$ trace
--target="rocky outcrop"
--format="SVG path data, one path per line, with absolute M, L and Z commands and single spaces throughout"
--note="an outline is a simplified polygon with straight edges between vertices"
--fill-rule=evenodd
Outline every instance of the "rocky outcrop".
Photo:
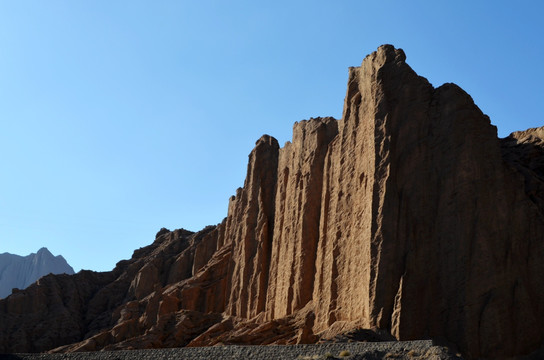
M 135 251 L 132 259 L 120 262 L 112 273 L 81 273 L 71 277 L 45 277 L 39 283 L 0 302 L 0 351 L 69 351 L 233 344 L 305 343 L 357 337 L 366 340 L 444 338 L 458 347 L 468 358 L 498 358 L 529 353 L 544 344 L 544 280 L 544 145 L 542 128 L 516 133 L 498 140 L 496 129 L 466 93 L 453 83 L 435 88 L 406 65 L 404 52 L 386 44 L 365 59 L 360 67 L 350 69 L 342 120 L 316 118 L 294 124 L 293 139 L 281 149 L 274 138 L 264 135 L 250 154 L 246 182 L 230 200 L 227 218 L 220 224 L 195 233 L 162 229 L 151 246 Z M 37 323 L 48 325 L 36 330 Z
M 256 146 L 249 156 L 248 170 L 244 187 L 237 190 L 235 197 L 231 197 L 229 204 L 228 214 L 225 227 L 225 243 L 231 243 L 233 247 L 228 281 L 230 285 L 226 308 L 226 312 L 230 315 L 246 318 L 251 318 L 264 311 L 268 281 L 268 273 L 274 221 L 274 201 L 279 147 L 277 141 L 271 137 L 266 135 L 257 141 Z
M 8 253 L 0 254 L 0 298 L 3 298 L 11 294 L 13 289 L 23 289 L 30 285 L 41 277 L 48 274 L 74 274 L 74 270 L 61 255 L 55 256 L 51 254 L 48 249 L 44 247 L 37 252 L 26 256 L 21 256 Z
M 92 298 L 102 287 L 106 287 L 116 278 L 114 273 L 102 274 L 86 271 L 82 271 L 74 275 L 50 275 L 43 277 L 25 290 L 18 290 L 6 298 L 0 301 L 0 352 L 35 352 L 42 351 L 66 344 L 81 341 L 85 332 L 94 332 L 108 325 L 108 315 L 111 310 L 103 303 L 92 302 Z
M 320 118 L 296 123 L 293 129 L 293 141 L 287 144 L 280 150 L 278 166 L 278 178 L 276 183 L 274 228 L 271 249 L 270 279 L 268 287 L 266 313 L 268 319 L 281 318 L 303 308 L 312 299 L 316 264 L 317 247 L 319 242 L 319 228 L 321 212 L 321 200 L 323 188 L 323 174 L 325 158 L 329 144 L 338 133 L 337 121 L 332 118 Z
M 543 319 L 542 296 L 544 290 L 541 273 L 544 268 L 534 255 L 544 253 L 542 213 L 530 198 L 520 175 L 503 159 L 495 128 L 475 105 L 470 97 L 454 84 L 447 84 L 435 89 L 424 79 L 416 75 L 404 61 L 404 53 L 391 47 L 383 47 L 363 61 L 362 67 L 351 69 L 343 117 L 339 125 L 339 135 L 331 145 L 326 161 L 319 250 L 317 268 L 323 272 L 317 274 L 314 297 L 319 304 L 316 308 L 316 330 L 323 330 L 337 321 L 358 322 L 365 328 L 389 329 L 398 340 L 443 336 L 454 342 L 471 357 L 512 355 L 542 344 L 544 334 L 535 319 Z

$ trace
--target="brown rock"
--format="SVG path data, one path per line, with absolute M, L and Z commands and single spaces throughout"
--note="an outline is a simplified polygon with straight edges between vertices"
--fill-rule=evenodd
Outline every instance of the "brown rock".
M 222 223 L 194 234 L 183 230 L 160 230 L 152 245 L 135 251 L 132 259 L 120 262 L 112 273 L 81 272 L 73 276 L 47 276 L 31 287 L 0 301 L 0 352 L 69 351 L 233 344 L 289 344 L 344 339 L 365 340 L 443 338 L 457 345 L 468 358 L 497 358 L 530 353 L 544 343 L 544 261 L 544 127 L 516 133 L 498 140 L 495 128 L 465 92 L 452 83 L 435 88 L 406 65 L 403 51 L 386 44 L 365 59 L 360 67 L 350 69 L 342 120 L 319 118 L 295 123 L 292 142 L 280 149 L 275 139 L 264 135 L 250 154 L 246 182 L 229 201 L 228 215 Z
M 155 284 L 159 282 L 159 275 L 158 270 L 154 264 L 150 262 L 144 265 L 136 275 L 134 279 L 131 284 L 129 291 L 134 292 L 136 299 L 141 299 L 143 298 L 153 291 Z
M 270 278 L 267 299 L 268 318 L 280 318 L 304 307 L 312 298 L 315 271 L 316 250 L 319 238 L 320 211 L 323 183 L 323 165 L 329 142 L 337 135 L 337 121 L 331 117 L 312 119 L 295 123 L 293 130 L 293 141 L 280 149 L 278 165 L 278 176 L 275 199 L 275 218 L 271 253 Z
M 84 328 L 88 323 L 83 314 L 90 299 L 101 287 L 105 286 L 113 280 L 115 273 L 96 273 L 88 271 L 82 271 L 74 275 L 50 275 L 43 277 L 35 284 L 0 301 L 0 353 L 11 352 L 37 352 L 47 350 L 65 344 L 80 341 L 84 334 Z
M 216 227 L 214 226 L 207 227 L 211 231 L 207 232 L 203 231 L 199 232 L 201 239 L 195 239 L 197 244 L 195 248 L 195 252 L 193 264 L 192 274 L 193 276 L 208 263 L 211 258 L 214 254 L 223 244 L 218 242 L 219 240 L 224 238 L 224 224 L 221 225 Z
M 249 156 L 248 172 L 243 188 L 237 190 L 236 196 L 230 199 L 225 231 L 225 243 L 233 243 L 233 251 L 229 274 L 229 295 L 226 305 L 226 313 L 233 316 L 248 318 L 254 317 L 265 309 L 271 246 L 274 222 L 274 205 L 277 176 L 278 157 L 279 147 L 277 141 L 272 137 L 265 135 L 258 140 L 254 149 Z

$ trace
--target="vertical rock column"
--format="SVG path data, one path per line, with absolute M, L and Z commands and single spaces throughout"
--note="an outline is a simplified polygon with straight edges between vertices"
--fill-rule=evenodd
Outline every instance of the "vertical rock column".
M 266 295 L 268 284 L 270 257 L 274 223 L 274 205 L 278 163 L 279 146 L 276 139 L 266 135 L 258 140 L 255 147 L 249 156 L 248 170 L 244 187 L 237 190 L 236 196 L 230 199 L 225 231 L 225 243 L 233 242 L 233 254 L 229 269 L 227 295 L 226 313 L 230 315 L 247 318 L 251 318 L 264 311 L 266 302 Z
M 380 231 L 383 227 L 381 214 L 383 210 L 386 182 L 389 175 L 389 166 L 387 153 L 391 139 L 389 134 L 384 134 L 384 126 L 389 116 L 383 102 L 383 74 L 404 63 L 404 52 L 385 45 L 366 58 L 360 68 L 350 68 L 343 118 L 339 124 L 339 135 L 331 144 L 325 161 L 319 244 L 316 266 L 317 270 L 313 296 L 316 302 L 316 331 L 323 330 L 337 321 L 356 322 L 367 328 L 382 325 L 381 316 L 374 304 L 392 308 L 391 299 L 377 299 L 384 284 L 378 266 L 383 259 L 384 241 Z M 388 300 L 391 304 L 384 304 L 382 300 Z M 394 256 L 389 260 L 396 261 Z
M 323 187 L 314 294 L 316 317 L 314 332 L 324 330 L 334 323 L 387 330 L 400 340 L 445 336 L 471 357 L 495 357 L 519 354 L 522 349 L 535 349 L 543 342 L 539 322 L 544 312 L 540 300 L 544 287 L 538 276 L 544 269 L 538 254 L 544 253 L 542 238 L 544 231 L 538 189 L 539 179 L 532 177 L 533 169 L 521 164 L 523 158 L 508 159 L 506 147 L 501 151 L 495 128 L 467 94 L 454 84 L 446 84 L 436 89 L 407 65 L 403 51 L 386 45 L 367 57 L 359 68 L 351 68 L 343 116 L 337 137 L 330 145 L 324 164 Z M 514 150 L 540 152 L 528 145 L 517 142 Z
M 542 236 L 544 229 L 541 215 L 535 202 L 524 200 L 524 181 L 505 166 L 495 128 L 467 94 L 455 84 L 445 84 L 435 89 L 423 78 L 419 77 L 404 61 L 401 51 L 383 46 L 362 63 L 359 85 L 363 96 L 367 90 L 376 106 L 360 114 L 360 122 L 375 121 L 375 173 L 372 202 L 373 216 L 370 241 L 371 255 L 371 272 L 369 292 L 369 325 L 388 330 L 399 339 L 406 340 L 428 337 L 446 337 L 471 357 L 496 357 L 516 354 L 523 348 L 535 348 L 542 340 L 537 319 L 542 319 L 542 307 L 532 300 L 544 287 L 540 284 L 533 283 L 528 273 L 540 274 L 543 270 L 542 262 L 530 257 L 530 253 L 543 253 Z
M 323 165 L 329 142 L 337 135 L 337 121 L 330 117 L 307 120 L 295 123 L 293 130 L 293 143 L 287 142 L 280 151 L 279 158 L 278 181 L 275 202 L 275 218 L 269 288 L 267 302 L 267 314 L 269 318 L 279 318 L 290 314 L 306 305 L 312 299 L 315 271 L 315 264 L 319 230 L 323 174 Z

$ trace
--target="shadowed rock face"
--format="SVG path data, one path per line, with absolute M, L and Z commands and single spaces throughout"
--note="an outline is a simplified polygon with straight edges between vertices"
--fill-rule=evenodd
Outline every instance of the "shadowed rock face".
M 72 276 L 49 276 L 27 289 L 0 301 L 0 352 L 57 350 L 68 351 L 233 344 L 308 343 L 372 329 L 372 339 L 393 336 L 401 340 L 442 337 L 457 345 L 469 357 L 495 358 L 529 353 L 544 343 L 544 276 L 544 128 L 518 132 L 499 140 L 495 128 L 465 92 L 452 83 L 435 88 L 406 65 L 404 52 L 386 44 L 365 58 L 361 66 L 350 70 L 342 120 L 319 118 L 295 123 L 292 140 L 281 149 L 274 138 L 264 135 L 250 154 L 246 182 L 230 200 L 228 214 L 222 223 L 194 233 L 161 229 L 152 245 L 136 251 L 131 260 L 121 261 L 111 273 L 81 272 Z

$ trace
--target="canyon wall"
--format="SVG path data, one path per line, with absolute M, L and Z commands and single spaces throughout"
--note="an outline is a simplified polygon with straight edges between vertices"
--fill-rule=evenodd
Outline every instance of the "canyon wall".
M 42 282 L 0 301 L 0 352 L 25 351 L 70 351 L 247 343 L 255 344 L 316 342 L 356 329 L 367 329 L 402 340 L 440 338 L 448 340 L 470 358 L 499 358 L 528 353 L 544 345 L 544 129 L 530 129 L 499 140 L 495 127 L 462 89 L 451 83 L 435 88 L 406 64 L 404 52 L 386 44 L 365 58 L 361 66 L 350 69 L 342 119 L 316 118 L 294 124 L 292 141 L 281 148 L 273 137 L 263 135 L 250 155 L 245 183 L 229 201 L 228 215 L 222 223 L 195 233 L 162 229 L 151 246 L 135 251 L 132 259 L 120 262 L 112 273 L 80 273 L 70 277 L 46 277 Z M 63 329 L 63 321 L 77 328 L 68 337 L 63 330 L 36 330 L 34 324 L 44 322 L 52 328 Z M 37 311 L 38 302 L 49 310 Z

